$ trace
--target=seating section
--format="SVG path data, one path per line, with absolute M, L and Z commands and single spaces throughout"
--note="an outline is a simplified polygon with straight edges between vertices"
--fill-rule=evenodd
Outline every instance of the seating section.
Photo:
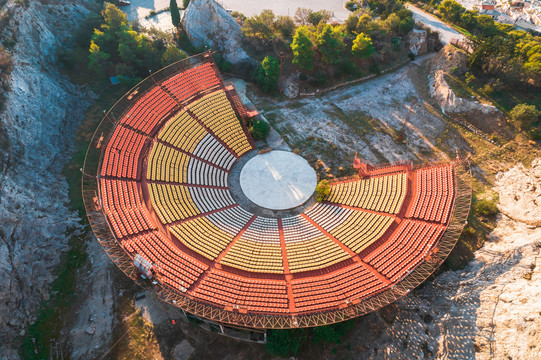
M 152 130 L 175 108 L 176 104 L 175 100 L 171 98 L 168 94 L 159 87 L 153 87 L 136 100 L 135 104 L 131 106 L 121 119 L 121 123 L 128 125 L 133 128 L 141 131 L 147 134 L 151 134 Z
M 249 213 L 245 210 L 239 206 L 231 208 L 211 214 L 207 216 L 208 220 L 217 227 L 224 231 L 230 233 L 233 237 L 237 236 L 250 220 L 253 215 Z
M 122 126 L 117 126 L 114 131 L 108 143 L 104 153 L 103 164 L 101 170 L 101 176 L 110 176 L 133 179 L 139 179 L 138 172 L 138 164 L 142 148 L 144 144 L 146 137 L 134 131 Z
M 282 220 L 283 226 L 283 231 L 287 254 L 289 269 L 291 273 L 314 270 L 325 268 L 350 257 L 341 247 L 326 236 L 306 220 L 299 215 L 294 217 L 286 218 Z
M 206 188 L 194 187 L 189 187 L 190 194 L 196 206 L 201 213 L 206 213 L 210 212 L 226 207 L 236 204 L 231 195 L 229 190 L 219 189 Z
M 184 153 L 159 143 L 155 143 L 150 152 L 147 168 L 147 179 L 155 181 L 163 181 L 186 184 L 190 184 L 221 187 L 227 187 L 228 174 L 224 171 L 194 158 Z
M 192 97 L 199 92 L 206 91 L 220 85 L 220 80 L 215 71 L 210 63 L 206 63 L 196 67 L 188 69 L 177 75 L 173 76 L 162 82 L 161 85 L 168 89 L 179 102 L 183 102 Z
M 447 224 L 454 200 L 454 181 L 453 164 L 448 165 L 425 168 L 420 169 L 414 172 L 414 183 L 415 184 L 413 203 L 405 217 L 415 218 Z
M 376 294 L 384 290 L 387 285 L 377 278 L 378 277 L 365 268 L 359 262 L 324 275 L 306 278 L 292 279 L 292 288 L 296 310 L 303 312 L 316 312 L 324 309 L 336 307 L 346 304 L 346 301 L 356 303 L 360 300 Z
M 190 160 L 190 156 L 159 143 L 155 143 L 152 147 L 148 158 L 147 169 L 147 179 L 157 181 L 164 181 L 178 183 L 188 183 L 188 164 Z
M 354 181 L 349 181 L 332 185 L 330 194 L 326 199 L 327 201 L 370 210 L 394 214 L 398 213 L 401 207 L 407 191 L 407 177 L 406 173 L 374 177 L 367 179 L 362 179 Z
M 222 145 L 215 137 L 208 133 L 203 139 L 197 146 L 192 155 L 199 157 L 208 161 L 218 166 L 227 170 L 230 170 L 232 166 L 236 159 L 227 148 Z
M 160 220 L 163 224 L 167 224 L 192 217 L 201 213 L 192 198 L 189 187 L 181 185 L 160 184 L 150 183 L 148 186 L 149 194 L 154 208 Z
M 204 271 L 208 269 L 208 265 L 202 263 L 185 254 L 181 251 L 167 239 L 159 231 L 152 231 L 138 235 L 132 236 L 123 240 L 122 244 L 131 254 L 139 254 L 151 264 L 153 264 L 152 269 L 160 281 L 178 290 L 185 292 L 199 277 Z
M 400 224 L 398 228 L 389 239 L 369 254 L 363 257 L 363 261 L 367 262 L 371 265 L 379 272 L 385 276 L 393 282 L 400 280 L 423 261 L 439 239 L 444 229 L 441 225 L 406 219 Z
M 328 232 L 332 231 L 335 228 L 341 224 L 350 214 L 350 212 L 343 208 L 338 206 L 326 204 L 319 203 L 304 212 L 308 217 Z
M 219 90 L 202 98 L 199 100 L 189 105 L 189 108 L 195 115 L 201 121 L 219 138 L 224 141 L 239 157 L 253 148 L 250 144 L 241 124 L 223 90 Z
M 186 246 L 211 260 L 215 260 L 218 256 L 228 245 L 234 239 L 235 235 L 225 231 L 216 226 L 206 217 L 198 217 L 170 227 L 170 231 Z
M 107 216 L 117 238 L 122 238 L 128 235 L 137 233 L 154 228 L 152 223 L 142 204 L 137 188 L 136 183 L 131 181 L 100 179 L 100 188 L 103 210 Z
M 225 256 L 221 261 L 222 264 L 248 271 L 270 273 L 284 273 L 279 233 L 277 220 L 271 218 L 257 217 L 241 236 L 228 251 Z
M 262 313 L 288 313 L 288 305 L 287 290 L 285 282 L 281 280 L 275 280 L 255 279 L 239 276 L 215 269 L 212 269 L 202 280 L 199 285 L 192 293 L 194 297 L 199 298 L 209 303 L 238 310 L 239 312 Z
M 193 153 L 197 146 L 207 134 L 206 129 L 197 122 L 194 118 L 184 111 L 180 111 L 176 116 L 166 123 L 159 133 L 158 138 L 163 141 L 172 145 L 176 148 L 184 151 L 188 153 Z
M 358 253 L 360 252 L 382 236 L 394 220 L 394 216 L 384 216 L 369 212 L 348 210 L 349 215 L 342 224 L 330 231 L 331 235 L 354 252 Z

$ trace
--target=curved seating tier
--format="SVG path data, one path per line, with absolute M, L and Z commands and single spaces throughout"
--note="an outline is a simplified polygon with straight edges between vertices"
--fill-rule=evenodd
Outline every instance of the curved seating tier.
M 229 174 L 236 160 L 252 148 L 247 132 L 238 118 L 213 64 L 205 63 L 170 77 L 142 94 L 132 93 L 135 99 L 132 106 L 124 112 L 104 149 L 99 181 L 101 207 L 118 242 L 134 260 L 138 255 L 148 262 L 157 281 L 193 299 L 233 312 L 266 315 L 298 315 L 339 309 L 361 302 L 395 285 L 431 256 L 448 224 L 456 196 L 453 165 L 437 165 L 414 170 L 405 165 L 374 167 L 367 178 L 333 184 L 324 203 L 316 203 L 297 215 L 276 219 L 253 214 L 236 203 L 229 190 Z
M 213 132 L 216 136 L 227 144 L 236 154 L 238 158 L 253 148 L 252 147 L 228 99 L 224 90 L 219 90 L 209 94 L 189 105 L 188 107 L 199 120 Z
M 283 219 L 283 231 L 290 273 L 316 270 L 328 267 L 346 259 L 350 257 L 342 248 L 301 216 L 297 216 Z
M 407 175 L 404 171 L 404 173 L 385 176 L 380 176 L 353 181 L 349 181 L 337 184 L 331 186 L 330 194 L 324 199 L 330 202 L 381 212 L 396 214 L 400 209 L 406 194 L 407 186 Z
M 449 217 L 454 200 L 454 177 L 452 165 L 447 165 L 425 168 L 414 171 L 414 183 L 415 184 L 413 203 L 406 216 L 441 223 L 446 223 Z
M 146 230 L 155 228 L 154 227 L 148 215 L 142 205 L 138 190 L 135 182 L 115 179 L 102 179 L 100 183 L 102 204 L 103 209 L 109 220 L 115 234 L 119 238 Z

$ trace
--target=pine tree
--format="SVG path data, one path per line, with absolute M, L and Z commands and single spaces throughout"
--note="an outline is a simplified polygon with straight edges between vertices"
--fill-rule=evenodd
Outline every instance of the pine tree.
M 171 14 L 172 22 L 175 27 L 178 27 L 180 24 L 180 14 L 176 0 L 170 0 L 170 10 Z
M 340 28 L 333 29 L 330 25 L 325 25 L 321 33 L 317 38 L 317 47 L 319 51 L 322 55 L 323 61 L 327 64 L 335 64 L 340 60 L 341 54 L 344 48 L 344 44 L 342 40 L 341 35 Z
M 293 64 L 304 70 L 308 70 L 313 68 L 313 56 L 314 54 L 313 45 L 309 37 L 309 29 L 305 26 L 300 26 L 297 30 L 291 44 L 291 48 L 293 52 Z

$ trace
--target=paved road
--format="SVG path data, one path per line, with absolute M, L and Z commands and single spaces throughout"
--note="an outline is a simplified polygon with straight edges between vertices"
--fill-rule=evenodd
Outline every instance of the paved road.
M 416 23 L 419 22 L 440 33 L 440 39 L 443 44 L 449 44 L 452 39 L 457 38 L 461 40 L 466 38 L 465 36 L 442 21 L 436 17 L 410 4 L 406 4 L 406 7 L 413 12 L 413 17 Z
M 347 0 L 274 0 L 269 2 L 258 0 L 217 0 L 224 8 L 238 11 L 247 16 L 252 16 L 259 13 L 265 9 L 271 9 L 277 15 L 289 15 L 293 17 L 295 12 L 298 7 L 310 8 L 316 11 L 318 10 L 325 9 L 333 11 L 335 20 L 343 21 L 348 17 L 350 13 L 344 6 Z M 170 0 L 131 0 L 131 5 L 120 8 L 126 12 L 129 20 L 139 20 L 143 26 L 155 26 L 164 30 L 173 28 L 169 16 L 165 16 L 166 12 L 161 16 L 155 17 L 147 21 L 145 18 L 152 10 L 157 11 L 169 7 Z M 177 5 L 182 6 L 182 0 L 177 0 Z

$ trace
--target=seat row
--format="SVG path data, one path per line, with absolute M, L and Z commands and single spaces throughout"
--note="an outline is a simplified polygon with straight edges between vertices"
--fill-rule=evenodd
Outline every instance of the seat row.
M 447 223 L 454 201 L 454 181 L 453 164 L 438 166 L 420 169 L 414 172 L 414 177 L 416 185 L 414 191 L 413 203 L 406 216 L 407 217 L 422 219 L 442 223 Z
M 133 181 L 126 181 L 114 179 L 100 179 L 100 189 L 103 209 L 107 216 L 115 234 L 119 238 L 154 228 L 154 227 L 148 215 L 144 209 L 138 192 L 136 183 Z
M 158 135 L 159 139 L 172 145 L 175 147 L 188 153 L 193 153 L 197 146 L 206 135 L 208 134 L 205 128 L 199 124 L 196 120 L 185 111 L 182 110 L 165 124 Z
M 205 63 L 193 68 L 188 69 L 160 83 L 177 98 L 179 102 L 183 102 L 198 93 L 198 92 L 213 88 L 220 85 L 220 80 L 210 63 Z
M 227 170 L 230 170 L 232 166 L 236 159 L 227 148 L 222 145 L 215 137 L 208 133 L 201 142 L 200 141 L 193 153 L 196 156 L 206 160 L 218 166 Z
M 353 181 L 349 181 L 332 185 L 330 193 L 325 200 L 331 202 L 380 212 L 384 212 L 394 214 L 398 213 L 401 207 L 407 191 L 407 176 L 405 172 L 399 174 L 387 175 L 374 177 Z
M 203 300 L 209 303 L 242 311 L 261 313 L 286 313 L 288 310 L 288 301 L 286 283 L 282 280 L 271 280 L 255 279 L 238 276 L 222 271 L 215 269 L 211 269 L 191 294 L 195 297 Z
M 189 108 L 197 117 L 201 121 L 220 139 L 226 143 L 236 154 L 238 158 L 253 148 L 250 144 L 241 124 L 223 90 L 219 90 L 200 99 L 189 105 Z
M 134 179 L 139 179 L 138 174 L 138 163 L 142 148 L 146 139 L 146 137 L 138 133 L 123 126 L 117 126 L 114 131 L 110 139 L 104 152 L 104 156 L 101 171 L 101 176 L 110 176 Z
M 148 184 L 149 194 L 154 208 L 162 224 L 169 224 L 173 222 L 189 218 L 200 214 L 201 212 L 194 202 L 190 193 L 190 188 L 182 185 L 176 185 L 152 183 Z
M 344 267 L 336 271 L 315 277 L 293 279 L 291 283 L 296 310 L 303 312 L 311 312 L 334 308 L 341 305 L 349 303 L 354 303 L 365 298 L 376 294 L 386 288 L 387 285 L 380 280 L 360 263 L 355 263 L 349 266 Z
M 372 252 L 363 257 L 363 261 L 367 262 L 371 265 L 379 272 L 393 282 L 399 281 L 408 274 L 425 259 L 431 249 L 433 249 L 442 234 L 444 229 L 441 225 L 433 224 L 415 220 L 404 219 L 391 237 Z
M 134 254 L 138 254 L 153 265 L 152 269 L 162 282 L 184 292 L 199 278 L 204 271 L 208 269 L 208 265 L 202 263 L 186 255 L 175 246 L 158 231 L 153 231 L 132 236 L 123 240 L 122 244 L 134 258 Z
M 154 86 L 140 97 L 136 101 L 123 116 L 120 122 L 149 135 L 152 131 L 159 123 L 163 119 L 174 109 L 177 104 L 169 95 L 158 86 Z
M 290 272 L 293 273 L 322 269 L 344 260 L 351 256 L 341 248 L 341 247 L 326 236 L 320 235 L 319 237 L 310 239 L 305 241 L 286 242 L 286 246 L 287 258 Z

